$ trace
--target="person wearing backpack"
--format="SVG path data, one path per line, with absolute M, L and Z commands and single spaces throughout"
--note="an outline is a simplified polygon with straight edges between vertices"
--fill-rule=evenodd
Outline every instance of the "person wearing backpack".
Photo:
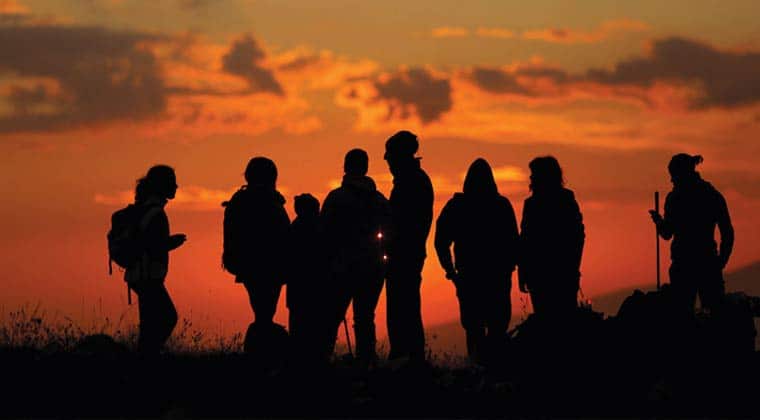
M 509 200 L 499 193 L 491 168 L 486 160 L 479 158 L 472 163 L 465 178 L 462 192 L 454 195 L 443 208 L 436 222 L 435 247 L 441 265 L 446 273 L 446 277 L 454 283 L 459 304 L 461 324 L 465 330 L 468 357 L 475 362 L 486 363 L 494 361 L 506 341 L 511 312 L 510 292 L 511 288 L 511 276 L 517 261 L 518 229 L 514 210 Z M 452 260 L 451 249 L 453 243 L 455 260 Z
M 164 210 L 168 200 L 174 199 L 178 186 L 173 168 L 165 165 L 157 165 L 150 168 L 146 175 L 137 181 L 134 208 L 139 215 L 135 220 L 139 220 L 135 238 L 140 248 L 138 260 L 125 270 L 125 278 L 130 289 L 135 291 L 138 297 L 139 321 L 138 352 L 145 355 L 157 355 L 172 332 L 178 320 L 177 312 L 165 285 L 165 280 L 168 272 L 169 252 L 178 248 L 187 240 L 185 234 L 170 234 L 169 220 Z
M 265 157 L 254 157 L 249 162 L 244 174 L 247 184 L 239 189 L 228 202 L 225 202 L 224 223 L 223 265 L 226 270 L 235 276 L 235 282 L 243 284 L 247 291 L 255 319 L 254 325 L 269 336 L 272 328 L 277 327 L 273 321 L 282 287 L 285 282 L 286 262 L 290 232 L 290 221 L 284 206 L 285 198 L 276 190 L 277 168 L 273 161 Z
M 375 310 L 383 287 L 384 273 L 383 233 L 390 220 L 390 207 L 388 201 L 376 188 L 375 182 L 366 175 L 368 170 L 368 155 L 363 149 L 353 149 L 344 156 L 344 176 L 340 187 L 331 191 L 325 199 L 321 215 L 325 232 L 327 258 L 333 283 L 337 293 L 336 311 L 331 327 L 331 344 L 334 345 L 338 330 L 350 303 L 353 307 L 357 359 L 367 364 L 375 362 L 376 356 Z

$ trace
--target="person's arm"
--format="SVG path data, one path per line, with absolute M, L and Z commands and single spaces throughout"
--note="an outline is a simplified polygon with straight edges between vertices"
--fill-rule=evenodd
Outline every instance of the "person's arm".
M 725 198 L 718 192 L 718 214 L 717 223 L 721 238 L 719 253 L 719 260 L 721 268 L 723 268 L 727 265 L 733 249 L 734 239 L 734 229 L 731 221 L 730 216 Z
M 653 221 L 655 223 L 658 234 L 665 240 L 669 240 L 673 237 L 672 218 L 672 197 L 670 192 L 666 197 L 665 206 L 665 214 L 663 218 L 655 209 L 649 211 Z
M 520 228 L 517 253 L 518 277 L 519 290 L 524 293 L 530 292 L 528 286 L 529 278 L 528 246 L 530 236 L 530 207 L 529 200 L 525 200 L 524 202 Z
M 580 273 L 580 269 L 585 241 L 585 226 L 583 222 L 583 217 L 576 199 L 573 199 L 572 206 L 574 233 L 573 237 L 574 241 L 573 246 L 573 269 Z
M 436 230 L 434 242 L 437 256 L 442 267 L 446 273 L 446 278 L 453 280 L 456 276 L 456 271 L 453 262 L 450 248 L 453 242 L 451 228 L 452 208 L 451 201 L 444 206 L 436 222 Z
M 508 262 L 507 268 L 509 272 L 515 271 L 514 270 L 518 260 L 519 242 L 519 235 L 516 217 L 514 210 L 509 200 L 505 198 L 506 204 L 506 210 L 504 216 L 506 219 L 506 230 L 504 239 L 508 245 L 505 248 L 507 253 L 506 258 Z

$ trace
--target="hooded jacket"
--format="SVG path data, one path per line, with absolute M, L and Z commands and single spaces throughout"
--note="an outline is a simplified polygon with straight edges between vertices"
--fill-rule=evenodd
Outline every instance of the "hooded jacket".
M 236 274 L 236 282 L 260 281 L 258 280 L 284 282 L 283 274 L 286 267 L 285 259 L 287 255 L 290 232 L 290 220 L 284 207 L 285 199 L 277 190 L 261 186 L 249 185 L 238 190 L 226 205 L 224 220 L 224 249 L 225 255 L 222 261 L 235 261 L 239 266 L 232 269 Z
M 375 182 L 369 177 L 345 175 L 340 187 L 331 191 L 324 201 L 321 214 L 326 240 L 326 253 L 333 271 L 338 273 L 354 267 L 381 267 L 383 260 L 383 238 L 377 235 L 384 232 L 389 222 L 390 211 L 388 201 L 376 188 Z
M 435 247 L 442 266 L 447 273 L 455 269 L 460 272 L 511 273 L 517 261 L 517 246 L 518 234 L 515 213 L 508 199 L 498 194 L 485 196 L 474 196 L 463 193 L 456 193 L 445 205 L 436 222 Z M 455 264 L 452 260 L 450 248 L 453 241 L 454 247 Z

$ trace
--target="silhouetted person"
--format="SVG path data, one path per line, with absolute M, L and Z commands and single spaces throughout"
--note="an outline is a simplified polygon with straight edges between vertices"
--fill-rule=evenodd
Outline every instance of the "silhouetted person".
M 533 159 L 530 163 L 530 187 L 532 194 L 524 203 L 520 237 L 520 255 L 518 273 L 521 292 L 529 292 L 535 313 L 544 316 L 562 316 L 573 312 L 577 307 L 577 295 L 580 285 L 580 267 L 585 238 L 584 227 L 580 210 L 572 191 L 565 188 L 561 167 L 554 157 L 546 156 Z
M 711 310 L 720 302 L 725 292 L 722 270 L 726 266 L 732 251 L 734 240 L 734 232 L 725 198 L 710 183 L 702 179 L 695 166 L 704 160 L 699 155 L 693 156 L 681 153 L 673 156 L 668 166 L 674 188 L 666 197 L 664 218 L 654 210 L 649 210 L 658 232 L 665 240 L 673 239 L 671 246 L 671 254 L 670 281 L 677 299 L 684 304 L 683 308 L 693 315 L 696 297 L 698 293 L 702 307 Z M 719 249 L 714 236 L 716 224 L 720 232 L 721 240 Z
M 127 270 L 126 277 L 128 283 L 138 296 L 139 320 L 138 352 L 148 355 L 157 355 L 177 324 L 177 312 L 165 285 L 165 280 L 168 272 L 169 252 L 181 246 L 187 238 L 184 234 L 170 234 L 169 221 L 163 207 L 174 197 L 178 187 L 174 170 L 167 165 L 157 165 L 150 168 L 146 176 L 138 180 L 135 192 L 135 205 L 141 208 L 143 215 L 141 219 L 139 237 L 144 247 L 144 251 L 137 265 Z
M 375 310 L 383 287 L 384 265 L 382 242 L 384 230 L 388 223 L 390 210 L 387 199 L 376 189 L 375 182 L 366 175 L 368 168 L 368 154 L 360 149 L 353 149 L 346 154 L 344 164 L 345 173 L 340 187 L 330 192 L 325 200 L 322 212 L 322 217 L 325 229 L 326 243 L 329 264 L 334 286 L 337 292 L 337 311 L 334 316 L 331 330 L 333 345 L 340 325 L 344 317 L 349 304 L 352 303 L 353 308 L 357 358 L 365 362 L 372 362 L 376 357 Z
M 310 194 L 302 194 L 295 197 L 294 204 L 296 216 L 291 225 L 291 255 L 288 262 L 291 266 L 288 280 L 286 300 L 289 311 L 289 331 L 295 351 L 295 355 L 307 362 L 327 359 L 330 351 L 329 340 L 332 317 L 332 307 L 334 300 L 334 291 L 329 279 L 325 248 L 325 238 L 320 216 L 320 202 Z
M 511 316 L 511 304 L 510 300 L 511 278 L 517 259 L 518 234 L 516 217 L 510 201 L 499 193 L 491 168 L 485 159 L 476 159 L 470 167 L 465 179 L 462 193 L 457 193 L 447 203 L 436 221 L 435 246 L 440 263 L 446 273 L 446 277 L 454 282 L 459 302 L 461 324 L 465 328 L 468 356 L 473 360 L 486 362 L 494 356 L 506 338 L 506 334 Z M 450 248 L 453 242 L 455 261 L 452 261 Z
M 431 181 L 420 165 L 420 158 L 415 157 L 419 144 L 416 135 L 408 131 L 399 131 L 387 140 L 385 146 L 385 159 L 393 176 L 393 186 L 390 199 L 392 221 L 387 248 L 388 268 L 386 287 L 387 307 L 387 322 L 390 347 L 389 359 L 407 357 L 413 361 L 425 361 L 425 341 L 421 310 L 420 288 L 422 279 L 421 274 L 426 256 L 426 241 L 431 227 L 434 195 Z
M 239 189 L 225 205 L 224 226 L 224 246 L 223 263 L 226 269 L 236 276 L 236 282 L 244 285 L 249 295 L 250 303 L 255 316 L 255 323 L 260 326 L 272 325 L 277 303 L 284 283 L 290 228 L 290 220 L 284 207 L 285 199 L 276 189 L 277 170 L 273 161 L 264 157 L 255 157 L 250 160 L 245 171 L 246 185 Z

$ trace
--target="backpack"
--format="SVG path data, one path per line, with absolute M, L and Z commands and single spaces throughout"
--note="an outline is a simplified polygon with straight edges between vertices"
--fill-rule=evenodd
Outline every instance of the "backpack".
M 113 274 L 113 262 L 123 269 L 128 270 L 136 266 L 145 252 L 145 245 L 140 236 L 141 231 L 145 229 L 152 218 L 160 207 L 143 208 L 132 203 L 127 206 L 113 213 L 111 219 L 111 228 L 107 235 L 109 262 L 109 275 Z M 128 303 L 131 304 L 131 291 L 128 283 Z
M 222 266 L 223 269 L 236 276 L 241 274 L 244 264 L 241 260 L 241 248 L 243 244 L 240 244 L 240 232 L 241 226 L 239 220 L 241 192 L 244 191 L 244 187 L 241 188 L 229 201 L 225 201 L 222 205 L 225 209 L 223 223 L 223 243 Z

